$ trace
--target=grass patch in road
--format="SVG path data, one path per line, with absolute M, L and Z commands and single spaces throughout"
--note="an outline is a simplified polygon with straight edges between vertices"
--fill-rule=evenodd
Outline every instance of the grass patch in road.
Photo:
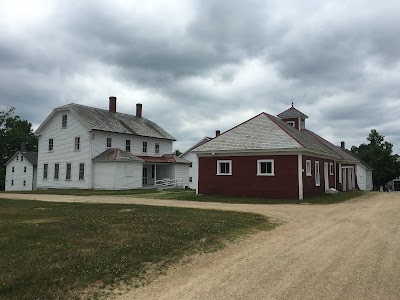
M 151 275 L 147 270 L 163 271 L 168 264 L 193 251 L 209 251 L 221 247 L 226 240 L 256 229 L 271 229 L 276 226 L 260 215 L 234 212 L 134 205 L 104 204 L 58 203 L 35 201 L 0 199 L 0 299 L 65 299 L 82 297 L 81 291 L 91 291 L 83 297 L 94 298 L 103 295 L 99 291 L 109 287 L 117 287 L 119 283 L 142 284 Z

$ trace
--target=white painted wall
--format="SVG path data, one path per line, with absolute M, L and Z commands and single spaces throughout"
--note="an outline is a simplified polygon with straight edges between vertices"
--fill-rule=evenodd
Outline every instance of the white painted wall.
M 112 143 L 111 148 L 118 148 L 124 150 L 126 149 L 126 141 L 127 139 L 131 140 L 131 153 L 135 155 L 152 156 L 161 156 L 164 154 L 172 154 L 172 141 L 170 140 L 152 138 L 137 136 L 114 133 L 109 132 L 93 131 L 94 137 L 92 141 L 92 152 L 93 158 L 97 156 L 106 150 L 106 142 L 108 137 L 112 138 Z M 160 146 L 159 154 L 155 153 L 155 145 L 157 142 Z M 143 152 L 143 142 L 147 142 L 147 153 Z
M 32 164 L 24 158 L 21 162 L 21 155 L 18 151 L 17 156 L 16 156 L 7 164 L 6 168 L 5 191 L 18 191 L 31 190 L 33 189 L 34 175 L 34 168 Z M 14 172 L 11 171 L 14 166 Z M 23 171 L 26 166 L 26 172 Z M 25 186 L 23 185 L 25 180 Z M 18 160 L 16 159 L 18 155 Z
M 357 182 L 360 189 L 361 190 L 367 191 L 371 191 L 373 189 L 372 176 L 372 172 L 371 170 L 367 170 L 365 167 L 360 164 L 357 164 L 356 166 L 356 170 Z
M 189 173 L 187 179 L 188 184 L 191 189 L 196 189 L 198 184 L 198 158 L 196 154 L 192 152 L 188 152 L 181 156 L 181 157 L 192 162 L 192 167 L 189 167 Z M 192 182 L 189 181 L 189 177 L 192 177 Z
M 135 163 L 116 162 L 94 162 L 94 188 L 99 189 L 118 190 L 139 188 L 142 187 L 142 170 L 143 164 L 139 162 Z
M 187 164 L 177 164 L 173 165 L 171 169 L 172 169 L 174 174 L 172 178 L 179 179 L 183 179 L 183 184 L 186 186 L 188 186 L 189 170 L 189 165 Z
M 91 187 L 90 134 L 87 127 L 71 113 L 68 111 L 60 111 L 55 113 L 40 133 L 38 148 L 37 185 L 38 189 L 45 188 L 78 188 L 87 189 Z M 79 180 L 79 163 L 85 163 L 85 176 L 84 180 Z M 66 180 L 66 163 L 72 163 L 71 176 L 71 180 Z M 60 164 L 59 179 L 54 179 L 55 162 Z M 43 167 L 46 162 L 49 165 L 48 170 L 48 179 L 43 179 Z M 68 115 L 68 122 L 66 128 L 62 128 L 62 115 Z M 80 150 L 75 152 L 75 137 L 80 137 Z M 48 144 L 51 137 L 54 141 L 54 151 L 48 151 Z

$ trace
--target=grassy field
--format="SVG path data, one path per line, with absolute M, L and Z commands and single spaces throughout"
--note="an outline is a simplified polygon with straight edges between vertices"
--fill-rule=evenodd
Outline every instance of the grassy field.
M 196 195 L 195 191 L 182 189 L 157 190 L 151 189 L 142 189 L 118 191 L 94 190 L 40 190 L 25 192 L 19 192 L 17 193 L 50 194 L 86 196 L 99 195 L 120 195 L 144 198 L 163 199 L 172 199 L 189 201 L 212 202 L 232 203 L 243 204 L 299 204 L 300 202 L 298 199 L 276 199 L 256 198 L 238 197 L 214 195 Z M 329 204 L 343 202 L 357 197 L 371 195 L 371 192 L 358 191 L 356 190 L 334 194 L 329 194 L 303 199 L 300 203 L 318 204 Z
M 149 276 L 162 272 L 168 264 L 193 251 L 209 251 L 220 248 L 224 242 L 241 234 L 256 230 L 268 230 L 275 226 L 262 216 L 253 214 L 206 210 L 143 206 L 138 205 L 54 203 L 34 201 L 0 199 L 0 299 L 71 299 L 84 296 L 91 299 L 104 295 L 104 291 L 121 283 L 136 284 L 143 284 Z

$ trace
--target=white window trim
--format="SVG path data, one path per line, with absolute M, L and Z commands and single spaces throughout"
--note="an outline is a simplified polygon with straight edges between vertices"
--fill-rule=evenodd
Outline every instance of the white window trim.
M 320 186 L 320 166 L 319 161 L 315 161 L 315 184 L 316 186 Z M 318 177 L 318 181 L 317 179 Z
M 287 121 L 286 124 L 291 125 L 289 126 L 295 127 L 295 121 Z
M 80 136 L 76 136 L 74 140 L 74 151 L 80 151 Z
M 263 160 L 257 160 L 257 176 L 275 176 L 274 169 L 274 160 L 272 159 L 265 159 Z M 261 173 L 261 163 L 271 163 L 271 173 Z
M 312 176 L 312 164 L 311 160 L 306 160 L 306 176 Z
M 81 181 L 85 181 L 85 163 L 79 163 L 78 166 L 78 180 Z M 83 165 L 83 178 L 80 178 L 81 171 L 80 168 L 81 165 Z
M 232 175 L 232 160 L 217 160 L 217 175 L 223 175 L 221 176 L 228 175 Z M 221 163 L 228 163 L 229 165 L 229 173 L 221 173 L 220 166 Z
M 330 175 L 334 175 L 334 164 L 331 162 L 329 166 L 330 170 Z

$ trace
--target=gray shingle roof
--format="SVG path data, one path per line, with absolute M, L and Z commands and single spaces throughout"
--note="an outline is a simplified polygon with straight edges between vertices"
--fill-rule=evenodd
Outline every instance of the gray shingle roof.
M 116 148 L 110 148 L 100 154 L 94 158 L 93 157 L 93 161 L 113 161 L 134 162 L 144 162 L 144 160 L 140 158 L 139 158 L 132 154 L 123 150 Z
M 38 154 L 38 152 L 31 151 L 27 151 L 21 152 L 22 151 L 18 151 L 14 153 L 14 155 L 3 165 L 5 166 L 17 155 L 21 154 L 22 155 L 34 166 L 38 165 L 37 164 Z
M 255 117 L 225 132 L 219 136 L 201 145 L 192 151 L 206 152 L 219 151 L 243 151 L 266 150 L 290 150 L 305 149 L 322 154 L 332 156 L 336 156 L 334 152 L 304 134 L 286 123 L 280 119 L 271 115 L 265 113 L 261 113 Z
M 309 117 L 308 116 L 304 114 L 292 106 L 292 107 L 277 115 L 278 117 L 282 119 L 291 118 L 296 118 L 301 117 L 305 119 Z
M 127 134 L 150 137 L 172 140 L 176 140 L 175 138 L 155 123 L 143 117 L 140 118 L 132 115 L 116 112 L 118 113 L 112 113 L 107 110 L 81 105 L 72 103 L 55 109 L 55 111 L 68 109 L 86 125 L 90 130 L 95 130 L 120 133 Z

